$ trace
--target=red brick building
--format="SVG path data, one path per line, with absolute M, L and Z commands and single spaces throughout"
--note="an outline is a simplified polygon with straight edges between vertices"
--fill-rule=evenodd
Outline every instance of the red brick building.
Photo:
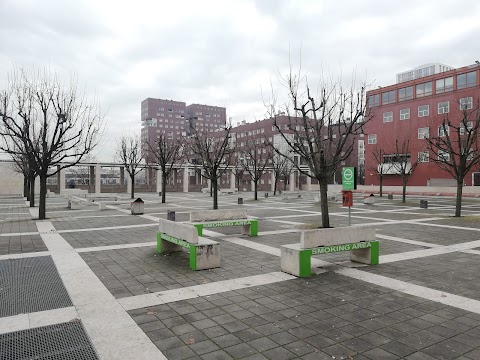
M 447 116 L 454 126 L 458 126 L 463 117 L 463 107 L 468 109 L 477 107 L 480 96 L 480 64 L 476 64 L 456 69 L 448 70 L 420 78 L 383 87 L 367 92 L 367 99 L 370 112 L 368 121 L 365 127 L 365 185 L 379 185 L 376 170 L 379 165 L 373 154 L 375 149 L 382 149 L 384 153 L 383 158 L 383 165 L 395 160 L 391 154 L 395 152 L 395 139 L 401 137 L 410 141 L 409 153 L 404 155 L 412 163 L 418 159 L 418 163 L 407 185 L 416 186 L 438 186 L 451 185 L 455 183 L 450 174 L 440 169 L 432 160 L 433 155 L 428 152 L 426 138 L 429 134 L 442 135 L 440 125 Z M 384 179 L 383 185 L 401 185 L 401 176 L 390 169 Z M 472 185 L 473 176 L 469 173 L 465 180 L 467 186 Z

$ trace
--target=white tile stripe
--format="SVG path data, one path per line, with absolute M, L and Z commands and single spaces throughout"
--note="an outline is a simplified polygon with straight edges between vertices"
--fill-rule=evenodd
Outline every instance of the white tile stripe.
M 344 268 L 334 271 L 338 274 L 394 290 L 443 304 L 475 313 L 480 314 L 480 301 L 440 291 L 387 277 L 350 268 Z
M 76 249 L 77 253 L 91 252 L 109 250 L 113 250 L 131 248 L 148 247 L 157 245 L 156 241 L 152 242 L 138 243 L 117 245 L 103 246 L 96 247 L 80 248 Z
M 48 251 L 42 251 L 40 252 L 32 252 L 28 253 L 12 254 L 0 255 L 0 261 L 3 260 L 8 260 L 25 258 L 38 257 L 50 255 L 50 252 Z
M 296 279 L 296 277 L 282 272 L 274 272 L 270 273 L 240 278 L 209 283 L 159 292 L 122 298 L 118 300 L 125 310 L 130 310 L 152 306 L 210 295 L 241 289 L 271 284 L 288 280 Z
M 151 341 L 102 283 L 73 247 L 68 244 L 61 235 L 56 232 L 50 221 L 37 221 L 37 227 L 43 240 L 49 251 L 73 303 L 92 342 L 102 360 L 112 359 L 137 360 L 140 356 L 145 359 L 167 359 Z
M 62 323 L 71 321 L 79 317 L 75 307 L 71 306 L 71 307 L 35 312 L 0 318 L 0 334 L 3 334 L 16 331 L 26 330 L 34 328 Z

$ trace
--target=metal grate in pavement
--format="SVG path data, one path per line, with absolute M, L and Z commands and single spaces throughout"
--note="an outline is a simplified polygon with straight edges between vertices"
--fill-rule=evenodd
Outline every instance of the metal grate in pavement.
M 0 317 L 12 316 L 17 314 L 35 312 L 72 306 L 72 303 L 60 277 L 52 259 L 49 255 L 42 257 L 38 257 L 0 261 Z
M 98 360 L 98 357 L 86 333 L 80 320 L 76 320 L 70 322 L 4 334 L 0 335 L 0 360 L 31 360 L 35 359 L 52 360 Z

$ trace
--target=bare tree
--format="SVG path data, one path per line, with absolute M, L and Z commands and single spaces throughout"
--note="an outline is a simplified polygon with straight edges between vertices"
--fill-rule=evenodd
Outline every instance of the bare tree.
M 455 111 L 452 115 L 447 114 L 439 127 L 430 130 L 430 136 L 426 138 L 429 151 L 434 155 L 430 157 L 439 168 L 450 173 L 457 182 L 456 202 L 455 217 L 461 217 L 461 209 L 463 188 L 466 176 L 469 172 L 480 164 L 480 147 L 479 143 L 480 127 L 480 101 L 478 98 L 474 107 L 473 98 L 464 98 L 459 103 L 461 111 L 459 117 L 455 117 Z M 431 130 L 435 130 L 435 135 L 432 136 Z
M 258 183 L 265 171 L 266 166 L 270 164 L 271 160 L 272 149 L 265 142 L 261 142 L 261 139 L 250 138 L 245 141 L 245 145 L 242 150 L 243 166 L 244 170 L 250 175 L 250 177 L 254 184 L 254 199 L 258 201 Z
M 231 161 L 232 155 L 234 152 L 230 142 L 232 126 L 229 123 L 223 131 L 208 134 L 199 132 L 193 129 L 191 138 L 187 140 L 187 145 L 191 151 L 192 155 L 196 157 L 195 163 L 200 163 L 203 168 L 205 173 L 205 177 L 211 181 L 213 197 L 213 209 L 218 209 L 218 182 L 221 176 L 228 167 Z
M 90 100 L 77 89 L 77 82 L 75 78 L 71 78 L 68 85 L 63 84 L 56 76 L 48 71 L 40 72 L 33 71 L 29 73 L 22 69 L 17 69 L 12 74 L 8 88 L 2 93 L 0 115 L 1 119 L 0 134 L 3 140 L 0 148 L 10 154 L 19 155 L 25 155 L 25 151 L 33 155 L 31 164 L 40 181 L 39 219 L 46 219 L 46 204 L 47 178 L 66 168 L 74 166 L 84 158 L 97 146 L 103 125 L 103 118 L 100 114 L 98 103 Z M 13 146 L 15 142 L 23 144 L 20 148 Z M 52 167 L 56 168 L 52 173 L 48 171 Z
M 137 136 L 122 136 L 119 141 L 117 145 L 116 154 L 117 161 L 123 165 L 129 176 L 131 185 L 131 198 L 134 199 L 135 177 L 143 168 L 139 166 L 142 161 L 144 157 L 142 152 L 141 143 L 141 139 Z
M 272 153 L 271 159 L 274 177 L 274 195 L 276 195 L 277 189 L 278 181 L 282 179 L 284 180 L 284 191 L 286 188 L 286 184 L 292 170 L 293 165 L 290 159 L 273 152 Z M 269 145 L 272 146 L 274 145 Z
M 236 151 L 233 161 L 233 166 L 232 170 L 235 178 L 235 182 L 234 186 L 240 191 L 241 187 L 241 182 L 244 176 L 245 170 L 243 165 L 243 161 L 240 155 L 240 152 Z
M 384 149 L 378 145 L 377 145 L 372 149 L 372 153 L 374 162 L 369 165 L 369 170 L 374 172 L 378 178 L 379 182 L 380 197 L 383 197 L 383 181 L 386 175 L 391 174 L 390 170 L 392 164 L 384 162 L 384 158 L 386 154 Z
M 384 155 L 384 163 L 388 163 L 388 165 L 395 173 L 401 177 L 402 185 L 402 203 L 406 203 L 406 189 L 408 181 L 414 172 L 418 164 L 418 157 L 411 153 L 415 150 L 408 135 L 404 134 L 400 131 L 396 131 L 395 135 L 394 150 L 392 154 Z
M 289 102 L 279 109 L 276 104 L 276 96 L 273 88 L 271 99 L 267 106 L 268 114 L 273 118 L 275 127 L 279 132 L 287 145 L 287 149 L 274 148 L 278 154 L 287 157 L 292 153 L 299 155 L 302 163 L 307 166 L 308 170 L 301 166 L 299 161 L 293 163 L 299 172 L 305 175 L 318 180 L 320 191 L 322 219 L 322 227 L 330 227 L 327 197 L 328 183 L 336 169 L 349 157 L 354 148 L 354 137 L 361 132 L 366 114 L 365 88 L 364 84 L 357 91 L 353 80 L 350 88 L 344 88 L 340 83 L 332 84 L 323 81 L 319 86 L 318 96 L 312 94 L 306 76 L 302 76 L 301 69 L 296 74 L 290 67 L 290 72 L 282 79 L 288 92 Z M 282 124 L 282 116 L 278 115 L 280 110 L 288 116 L 287 124 Z
M 177 164 L 184 156 L 184 145 L 181 141 L 167 138 L 165 134 L 160 134 L 154 144 L 148 143 L 148 153 L 153 156 L 154 160 L 159 166 L 162 173 L 161 183 L 162 185 L 161 191 L 162 195 L 162 203 L 165 203 L 166 197 L 166 182 L 172 171 L 175 164 Z M 160 182 L 160 179 L 156 180 Z

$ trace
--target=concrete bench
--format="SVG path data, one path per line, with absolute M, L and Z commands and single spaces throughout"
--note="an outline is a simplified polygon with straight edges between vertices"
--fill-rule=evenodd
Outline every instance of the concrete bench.
M 100 211 L 106 210 L 107 209 L 107 205 L 119 205 L 124 204 L 131 203 L 131 200 L 110 200 L 106 201 L 99 201 L 94 203 L 98 205 Z
M 77 189 L 62 189 L 61 192 L 64 197 L 67 198 L 74 196 L 79 197 L 83 197 L 83 198 L 87 196 L 88 192 L 87 190 Z
M 79 210 L 84 208 L 87 206 L 87 202 L 82 199 L 74 197 L 69 197 L 68 200 L 68 206 L 67 204 L 68 209 L 75 210 Z
M 360 226 L 358 227 L 346 227 L 310 230 L 303 231 L 301 235 L 301 242 L 296 244 L 290 244 L 281 246 L 281 269 L 285 272 L 300 277 L 306 277 L 311 275 L 311 255 L 328 254 L 343 251 L 350 251 L 350 260 L 356 262 L 372 265 L 379 264 L 379 242 L 375 240 L 375 228 L 371 226 Z
M 248 219 L 246 209 L 223 209 L 221 210 L 212 210 L 192 211 L 190 214 L 190 222 L 197 228 L 199 237 L 203 235 L 203 228 L 212 228 L 236 226 L 242 226 L 242 234 L 252 236 L 258 236 L 258 220 L 254 219 Z
M 284 192 L 282 193 L 283 197 L 282 199 L 285 200 L 293 199 L 302 198 L 302 194 L 298 192 Z
M 220 193 L 223 194 L 237 194 L 238 192 L 238 190 L 236 189 L 220 189 Z
M 162 254 L 182 251 L 185 247 L 189 252 L 189 265 L 192 270 L 200 270 L 220 267 L 220 243 L 209 239 L 203 238 L 199 236 L 196 228 L 192 225 L 179 223 L 163 219 L 159 219 L 159 231 L 157 234 L 157 253 Z

